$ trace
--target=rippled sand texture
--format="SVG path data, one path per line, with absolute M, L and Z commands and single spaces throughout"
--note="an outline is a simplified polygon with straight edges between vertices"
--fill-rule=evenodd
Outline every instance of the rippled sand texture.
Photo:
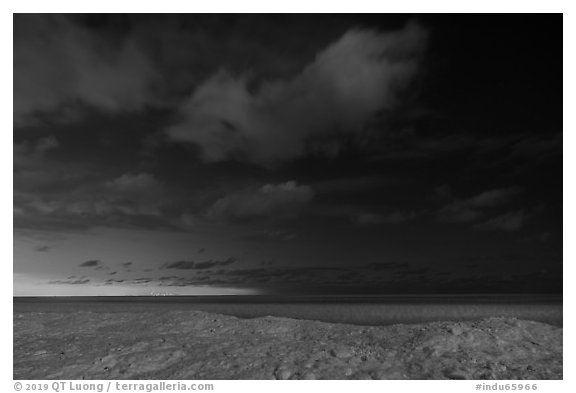
M 245 319 L 196 311 L 170 311 L 158 313 L 87 313 L 14 313 L 14 379 L 501 379 L 562 379 L 562 328 L 536 322 L 499 318 L 462 322 L 436 322 L 424 324 L 369 327 L 273 317 Z

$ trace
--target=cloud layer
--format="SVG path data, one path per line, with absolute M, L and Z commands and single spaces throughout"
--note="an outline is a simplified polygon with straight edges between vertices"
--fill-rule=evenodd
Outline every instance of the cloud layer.
M 151 220 L 163 226 L 165 219 L 161 216 L 163 204 L 169 200 L 162 185 L 153 175 L 146 173 L 125 173 L 115 178 L 106 181 L 74 177 L 73 169 L 57 166 L 42 166 L 42 162 L 36 158 L 37 153 L 30 154 L 17 154 L 15 144 L 15 157 L 20 156 L 21 163 L 15 166 L 19 172 L 15 182 L 14 203 L 15 225 L 19 226 L 37 228 L 43 227 L 50 228 L 72 227 L 79 228 L 97 225 L 139 225 Z M 67 169 L 70 173 L 62 174 Z
M 476 228 L 486 230 L 500 230 L 504 231 L 511 232 L 519 230 L 522 226 L 525 220 L 526 216 L 523 210 L 519 210 L 521 211 L 516 211 L 507 213 L 490 219 L 483 223 L 477 225 Z
M 419 59 L 425 47 L 426 31 L 412 22 L 401 30 L 389 33 L 382 33 L 366 30 L 351 30 L 317 55 L 314 61 L 299 74 L 290 79 L 263 82 L 257 89 L 250 89 L 250 79 L 245 76 L 234 76 L 222 70 L 200 85 L 180 108 L 180 119 L 166 131 L 173 140 L 194 143 L 202 147 L 203 157 L 208 161 L 220 161 L 233 158 L 260 164 L 272 164 L 301 156 L 306 150 L 306 142 L 310 137 L 360 132 L 368 120 L 379 111 L 392 109 L 397 102 L 398 94 L 410 84 L 417 72 Z
M 102 263 L 98 260 L 89 260 L 80 264 L 81 267 L 94 267 L 102 265 L 100 264 Z
M 505 189 L 496 189 L 483 192 L 467 199 L 457 200 L 443 207 L 438 213 L 439 220 L 445 222 L 471 222 L 476 220 L 485 216 L 486 210 L 507 204 L 515 196 L 522 191 L 517 188 L 507 188 Z
M 208 210 L 206 215 L 211 218 L 220 218 L 232 220 L 250 220 L 269 216 L 282 217 L 291 216 L 296 213 L 309 202 L 314 198 L 314 192 L 310 187 L 305 185 L 299 185 L 294 181 L 288 181 L 288 182 L 276 184 L 267 184 L 256 190 L 249 190 L 228 195 L 217 200 Z
M 32 122 L 35 114 L 56 110 L 66 117 L 66 109 L 78 104 L 91 106 L 108 111 L 139 109 L 150 99 L 149 86 L 155 75 L 156 71 L 148 58 L 132 41 L 113 38 L 106 39 L 97 33 L 73 23 L 69 17 L 57 15 L 16 15 L 14 26 L 14 124 L 26 124 Z
M 229 258 L 225 260 L 209 260 L 200 262 L 192 261 L 184 261 L 184 260 L 172 262 L 165 263 L 162 267 L 168 269 L 195 270 L 201 270 L 219 266 L 226 266 L 232 264 L 236 262 L 236 258 Z

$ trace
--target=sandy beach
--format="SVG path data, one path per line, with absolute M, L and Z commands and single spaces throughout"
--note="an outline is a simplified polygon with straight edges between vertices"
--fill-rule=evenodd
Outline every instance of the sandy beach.
M 14 313 L 14 379 L 500 379 L 562 379 L 562 328 L 542 323 L 511 318 L 494 318 L 462 322 L 437 322 L 410 325 L 362 326 L 274 317 L 247 319 L 198 311 L 172 311 L 163 312 L 107 313 L 78 312 L 74 313 L 46 313 L 38 312 Z

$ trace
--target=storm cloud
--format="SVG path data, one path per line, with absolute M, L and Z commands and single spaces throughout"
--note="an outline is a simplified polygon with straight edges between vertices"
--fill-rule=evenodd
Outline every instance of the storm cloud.
M 410 23 L 400 30 L 386 33 L 357 29 L 348 31 L 338 40 L 317 54 L 316 58 L 299 74 L 289 79 L 264 82 L 255 90 L 249 88 L 250 77 L 241 75 L 234 75 L 224 70 L 219 71 L 199 86 L 179 109 L 179 120 L 166 131 L 173 140 L 194 143 L 201 147 L 204 159 L 208 161 L 220 161 L 233 158 L 260 164 L 271 164 L 296 158 L 303 155 L 306 150 L 306 141 L 313 136 L 360 132 L 368 120 L 379 111 L 392 109 L 397 102 L 399 94 L 411 83 L 418 70 L 419 59 L 425 49 L 427 35 L 424 29 L 415 23 Z
M 217 266 L 226 266 L 232 264 L 236 262 L 236 258 L 229 258 L 225 260 L 209 260 L 200 262 L 190 261 L 184 261 L 184 260 L 172 262 L 165 263 L 161 268 L 170 269 L 193 270 L 199 270 L 208 269 Z
M 61 15 L 21 15 L 14 15 L 14 119 L 17 124 L 30 123 L 36 113 L 59 111 L 59 120 L 74 117 L 72 108 L 80 104 L 111 112 L 139 109 L 150 99 L 149 86 L 156 74 L 151 62 L 135 43 L 128 39 L 117 39 L 113 37 L 104 37 L 76 23 L 72 17 Z
M 94 267 L 101 266 L 101 262 L 98 260 L 88 260 L 78 265 L 81 267 Z
M 133 173 L 126 173 L 107 183 L 107 186 L 113 190 L 120 193 L 147 193 L 147 194 L 156 192 L 161 187 L 157 180 L 152 175 L 145 173 L 131 174 Z
M 235 293 L 305 293 L 329 286 L 329 293 L 428 293 L 476 290 L 481 280 L 497 292 L 504 291 L 562 291 L 561 279 L 539 287 L 538 275 L 547 268 L 551 277 L 562 277 L 562 21 L 555 15 L 432 15 L 370 14 L 218 15 L 54 14 L 48 15 L 14 15 L 14 66 L 13 205 L 15 294 L 149 294 L 163 286 L 176 285 L 172 294 Z M 69 282 L 91 280 L 87 285 L 36 286 L 58 278 Z M 531 282 L 508 285 L 518 270 Z M 478 257 L 475 267 L 468 264 L 470 257 Z
M 81 285 L 90 283 L 90 279 L 84 278 L 86 279 L 79 279 L 73 280 L 69 279 L 65 280 L 57 280 L 49 281 L 48 284 L 58 284 L 77 285 Z
M 526 218 L 524 211 L 523 210 L 506 213 L 490 219 L 482 223 L 477 225 L 476 228 L 484 230 L 498 230 L 511 232 L 519 230 L 522 226 Z
M 235 193 L 225 196 L 217 200 L 207 211 L 206 215 L 211 218 L 221 218 L 235 220 L 247 220 L 265 217 L 270 215 L 284 217 L 293 215 L 297 212 L 314 198 L 314 192 L 311 187 L 304 185 L 299 185 L 294 181 L 277 184 L 266 184 L 256 190 L 248 190 Z
M 467 199 L 460 200 L 456 200 L 440 209 L 438 213 L 439 221 L 459 223 L 466 222 L 471 222 L 484 217 L 486 213 L 486 210 L 507 204 L 511 201 L 513 197 L 520 193 L 522 190 L 518 188 L 507 188 L 503 189 L 496 189 L 483 192 Z

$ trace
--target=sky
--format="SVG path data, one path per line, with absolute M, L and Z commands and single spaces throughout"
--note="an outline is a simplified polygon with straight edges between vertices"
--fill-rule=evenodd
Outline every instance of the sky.
M 405 15 L 395 14 L 281 15 L 18 15 L 14 16 L 13 164 L 14 296 L 99 295 L 245 295 L 485 293 L 562 293 L 562 15 Z

